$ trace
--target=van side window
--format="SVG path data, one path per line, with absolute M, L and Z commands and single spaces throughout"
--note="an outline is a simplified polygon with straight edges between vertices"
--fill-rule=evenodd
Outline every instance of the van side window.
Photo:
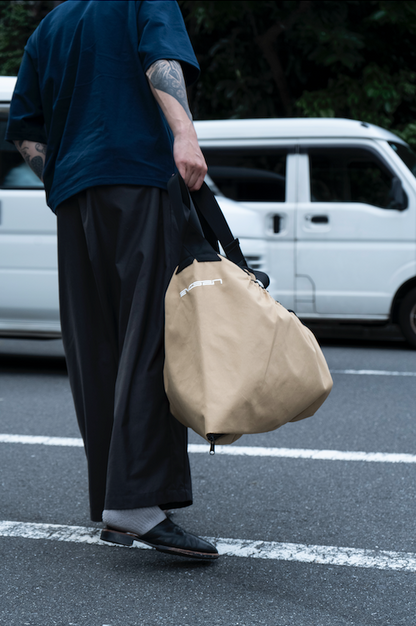
M 15 146 L 5 141 L 5 137 L 7 122 L 7 115 L 2 114 L 0 118 L 0 188 L 5 189 L 43 189 L 43 184 L 27 164 L 23 160 L 20 154 L 15 147 Z
M 227 197 L 236 201 L 247 202 L 285 202 L 286 194 L 286 160 L 289 149 L 251 148 L 203 148 L 202 149 L 208 165 L 208 174 L 223 194 Z
M 382 208 L 395 208 L 395 202 L 393 194 L 393 182 L 394 176 L 377 156 L 369 150 L 357 148 L 308 148 L 310 170 L 311 202 L 344 202 L 363 203 Z

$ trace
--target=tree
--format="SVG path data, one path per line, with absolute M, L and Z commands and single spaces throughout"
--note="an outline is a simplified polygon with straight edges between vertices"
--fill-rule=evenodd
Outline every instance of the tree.
M 380 1 L 285 1 L 207 2 L 194 0 L 180 2 L 202 70 L 201 79 L 191 93 L 192 107 L 196 118 L 319 116 L 324 117 L 345 117 L 365 120 L 393 130 L 411 143 L 416 144 L 416 71 L 416 51 L 412 43 L 416 32 L 416 3 L 409 1 L 384 2 Z
M 416 3 L 412 0 L 385 1 L 381 0 L 287 0 L 281 1 L 263 0 L 226 1 L 178 0 L 202 71 L 201 78 L 190 91 L 191 105 L 195 119 L 247 118 L 256 117 L 346 117 L 374 123 L 392 130 L 416 147 L 416 48 L 414 44 L 416 32 Z M 61 1 L 42 0 L 0 2 L 0 74 L 17 74 L 26 41 L 43 17 Z
M 0 1 L 0 74 L 5 75 L 16 75 L 20 65 L 23 54 L 23 50 L 27 40 L 46 14 L 61 2 L 57 0 L 48 1 L 36 0 L 29 1 L 16 0 L 12 1 Z

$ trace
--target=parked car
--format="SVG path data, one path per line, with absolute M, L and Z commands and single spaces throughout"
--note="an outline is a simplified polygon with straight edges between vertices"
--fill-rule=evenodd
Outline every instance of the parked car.
M 303 320 L 344 320 L 372 323 L 398 322 L 407 340 L 416 348 L 416 156 L 405 142 L 390 132 L 365 122 L 343 119 L 257 119 L 196 122 L 198 137 L 209 167 L 208 173 L 223 194 L 262 215 L 264 239 L 267 245 L 265 265 L 272 278 L 270 293 L 285 306 L 295 310 Z
M 59 304 L 58 291 L 56 217 L 46 205 L 43 184 L 26 164 L 14 146 L 4 140 L 10 101 L 15 83 L 15 77 L 0 77 L 0 273 L 0 336 L 29 337 L 60 337 Z M 218 200 L 231 228 L 240 239 L 241 246 L 251 267 L 264 270 L 267 244 L 263 235 L 263 219 L 261 214 L 222 196 Z
M 200 143 L 208 163 L 208 180 L 250 264 L 270 274 L 270 294 L 288 308 L 294 309 L 302 320 L 348 321 L 372 323 L 398 322 L 408 341 L 416 348 L 416 156 L 405 142 L 390 132 L 364 122 L 339 119 L 206 120 L 195 123 Z M 42 185 L 9 143 L 0 143 L 0 335 L 55 336 L 60 334 L 56 250 L 56 218 L 46 206 Z M 3 138 L 15 77 L 0 77 L 0 130 Z

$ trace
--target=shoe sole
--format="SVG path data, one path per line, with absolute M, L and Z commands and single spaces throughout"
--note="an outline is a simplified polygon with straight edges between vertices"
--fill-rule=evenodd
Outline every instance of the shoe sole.
M 221 556 L 217 553 L 205 553 L 192 551 L 174 547 L 153 544 L 143 540 L 141 537 L 132 533 L 118 531 L 111 529 L 103 529 L 100 536 L 101 540 L 108 542 L 126 546 L 132 546 L 134 541 L 142 543 L 154 548 L 158 551 L 168 554 L 204 560 L 214 560 Z

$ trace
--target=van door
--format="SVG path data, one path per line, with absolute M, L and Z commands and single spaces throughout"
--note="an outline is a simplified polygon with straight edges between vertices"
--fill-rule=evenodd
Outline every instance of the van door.
M 228 141 L 216 146 L 200 142 L 208 165 L 208 173 L 222 194 L 263 215 L 264 229 L 263 236 L 266 243 L 266 257 L 261 264 L 260 259 L 246 258 L 254 268 L 261 268 L 270 275 L 269 293 L 288 308 L 294 308 L 294 292 L 295 262 L 294 249 L 296 174 L 296 162 L 293 145 L 260 145 L 258 141 L 251 145 L 242 141 Z M 233 234 L 238 237 L 238 231 Z
M 2 140 L 0 144 L 0 333 L 5 334 L 28 335 L 46 334 L 52 336 L 60 333 L 57 264 L 56 218 L 46 204 L 43 185 L 24 161 L 14 146 Z M 0 110 L 0 134 L 4 137 L 7 120 L 7 109 Z
M 313 304 L 310 317 L 387 319 L 395 291 L 401 283 L 394 279 L 407 264 L 413 264 L 416 257 L 416 243 L 415 197 L 403 179 L 405 205 L 399 206 L 395 197 L 398 175 L 394 167 L 372 141 L 332 143 L 325 141 L 304 145 L 299 156 L 300 177 L 307 183 L 306 197 L 298 204 L 296 226 L 296 273 L 301 286 L 304 280 L 313 292 Z

